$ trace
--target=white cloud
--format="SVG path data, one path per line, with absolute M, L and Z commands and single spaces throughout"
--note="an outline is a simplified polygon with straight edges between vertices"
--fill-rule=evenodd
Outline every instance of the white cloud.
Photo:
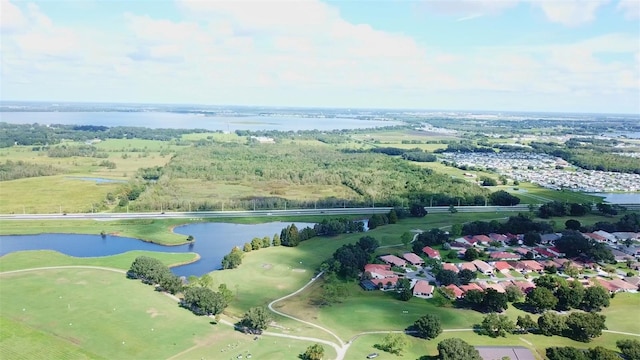
M 591 22 L 595 19 L 596 13 L 599 8 L 609 2 L 609 0 L 531 0 L 532 4 L 541 8 L 549 21 L 559 23 L 568 26 L 573 27 Z
M 636 20 L 640 19 L 640 0 L 620 0 L 617 5 L 617 10 L 623 12 L 626 19 L 632 20 Z
M 0 31 L 5 32 L 12 32 L 19 31 L 25 27 L 27 23 L 27 21 L 19 7 L 15 5 L 8 0 L 0 0 Z
M 426 0 L 420 4 L 423 8 L 429 11 L 447 15 L 460 16 L 469 16 L 476 14 L 497 15 L 503 13 L 504 11 L 514 7 L 518 4 L 520 0 L 436 0 Z

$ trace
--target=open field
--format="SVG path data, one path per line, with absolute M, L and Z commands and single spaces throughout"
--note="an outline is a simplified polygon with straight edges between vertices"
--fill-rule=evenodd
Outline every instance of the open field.
M 71 178 L 67 175 L 50 176 L 29 178 L 0 182 L 0 212 L 5 214 L 14 213 L 20 214 L 25 213 L 31 214 L 36 213 L 54 213 L 67 212 L 72 213 L 92 211 L 92 204 L 100 204 L 109 192 L 115 193 L 121 185 L 116 183 L 104 183 L 98 184 L 94 181 L 89 181 Z
M 586 348 L 602 346 L 612 350 L 617 350 L 615 342 L 629 336 L 606 333 L 589 343 L 578 342 L 562 337 L 548 337 L 541 335 L 528 334 L 524 335 L 509 335 L 504 338 L 493 338 L 479 335 L 471 331 L 462 332 L 445 332 L 435 339 L 429 341 L 409 336 L 410 342 L 406 350 L 401 357 L 377 350 L 374 345 L 382 342 L 384 334 L 361 335 L 349 348 L 346 358 L 351 359 L 364 359 L 366 355 L 375 352 L 379 353 L 382 360 L 395 359 L 418 359 L 425 355 L 434 356 L 438 355 L 437 344 L 447 338 L 460 338 L 474 346 L 522 346 L 530 348 L 539 360 L 545 359 L 544 354 L 546 348 L 556 346 L 570 346 L 580 348 Z
M 37 250 L 35 251 L 23 251 L 7 254 L 0 258 L 0 272 L 41 267 L 80 265 L 97 266 L 128 270 L 137 256 L 150 256 L 158 259 L 168 266 L 174 266 L 190 262 L 197 259 L 196 253 L 167 253 L 143 251 L 132 251 L 116 255 L 101 257 L 73 257 L 55 251 L 47 250 Z
M 138 281 L 126 280 L 123 274 L 91 269 L 60 269 L 3 275 L 3 286 L 10 286 L 11 291 L 0 291 L 2 331 L 0 343 L 0 354 L 18 354 L 18 358 L 31 359 L 54 358 L 156 359 L 174 357 L 186 359 L 199 358 L 218 359 L 235 358 L 239 354 L 251 353 L 255 358 L 264 359 L 300 353 L 311 343 L 286 339 L 262 337 L 257 341 L 252 340 L 253 336 L 243 335 L 224 325 L 211 325 L 209 318 L 195 316 L 188 311 L 179 307 L 175 301 Z

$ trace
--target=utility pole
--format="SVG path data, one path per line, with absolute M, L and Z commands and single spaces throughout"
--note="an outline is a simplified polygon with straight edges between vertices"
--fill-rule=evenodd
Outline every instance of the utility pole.
M 286 212 L 287 208 L 287 204 L 285 200 L 284 205 L 284 209 Z
M 256 203 L 254 198 L 253 200 L 253 210 L 255 213 L 256 209 Z

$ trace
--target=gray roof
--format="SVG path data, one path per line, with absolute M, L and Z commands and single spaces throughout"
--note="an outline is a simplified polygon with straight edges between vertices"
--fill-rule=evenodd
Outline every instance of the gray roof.
M 478 350 L 483 360 L 491 360 L 500 359 L 506 356 L 513 360 L 535 360 L 535 356 L 528 348 L 516 346 L 517 347 L 503 347 L 499 346 L 493 347 L 476 346 L 475 348 Z

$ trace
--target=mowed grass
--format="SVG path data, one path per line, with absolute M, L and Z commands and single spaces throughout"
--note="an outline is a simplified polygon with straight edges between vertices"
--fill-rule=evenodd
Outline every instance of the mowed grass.
M 262 336 L 256 341 L 252 335 L 244 335 L 223 324 L 212 325 L 208 317 L 198 317 L 179 307 L 175 301 L 138 281 L 125 279 L 123 274 L 91 269 L 58 269 L 2 275 L 3 290 L 0 294 L 0 354 L 3 359 L 180 359 L 236 359 L 239 354 L 249 354 L 258 359 L 284 358 L 301 353 L 312 343 L 303 341 Z M 329 357 L 335 357 L 335 351 L 326 345 L 325 350 Z
M 50 250 L 36 250 L 32 251 L 23 251 L 11 253 L 0 257 L 0 272 L 41 267 L 80 265 L 98 266 L 128 270 L 137 256 L 146 256 L 153 257 L 161 261 L 168 266 L 175 266 L 197 260 L 198 256 L 194 253 L 167 253 L 144 251 L 131 251 L 124 253 L 110 256 L 100 257 L 74 257 Z
M 606 325 L 609 330 L 623 332 L 640 334 L 640 322 L 637 316 L 638 311 L 640 308 L 640 293 L 633 294 L 631 293 L 617 293 L 614 298 L 610 300 L 610 306 L 602 310 L 601 313 L 606 316 Z
M 2 275 L 3 290 L 0 294 L 2 306 L 0 313 L 2 317 L 28 328 L 41 331 L 54 338 L 62 339 L 69 345 L 106 359 L 157 359 L 164 358 L 189 348 L 208 336 L 218 328 L 211 325 L 208 318 L 194 316 L 165 295 L 138 281 L 124 279 L 124 274 L 92 269 L 59 269 Z M 20 352 L 37 343 L 38 337 L 33 338 L 29 335 L 24 343 L 2 344 L 4 350 Z M 50 348 L 51 353 L 41 358 L 55 358 L 56 348 Z
M 121 184 L 111 183 L 103 183 L 99 184 L 95 182 L 71 178 L 66 175 L 56 175 L 43 177 L 29 178 L 0 182 L 0 213 L 7 214 L 13 213 L 17 214 L 50 213 L 60 213 L 60 211 L 70 213 L 91 212 L 92 204 L 97 204 L 103 201 L 108 193 L 117 191 Z
M 426 340 L 408 336 L 409 343 L 401 357 L 377 350 L 374 346 L 381 343 L 386 334 L 372 334 L 360 336 L 350 347 L 345 358 L 350 359 L 364 359 L 366 355 L 376 351 L 381 355 L 377 358 L 382 360 L 395 359 L 418 359 L 424 356 L 434 356 L 438 355 L 437 344 L 441 341 L 448 338 L 459 338 L 474 346 L 520 346 L 530 348 L 537 360 L 544 360 L 545 348 L 557 346 L 570 346 L 578 348 L 590 348 L 601 346 L 617 352 L 616 341 L 629 338 L 628 336 L 606 333 L 588 343 L 577 342 L 567 338 L 555 336 L 551 337 L 531 334 L 519 335 L 509 335 L 505 337 L 493 338 L 479 335 L 471 331 L 462 332 L 445 332 L 435 339 L 431 340 Z

